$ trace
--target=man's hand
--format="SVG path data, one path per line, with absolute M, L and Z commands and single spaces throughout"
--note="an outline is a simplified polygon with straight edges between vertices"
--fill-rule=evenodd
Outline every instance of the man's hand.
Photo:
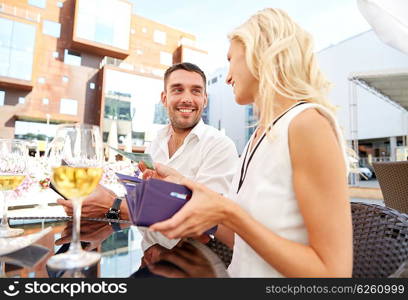
M 84 242 L 90 243 L 86 246 L 85 250 L 92 250 L 100 246 L 102 242 L 110 236 L 113 232 L 112 226 L 107 223 L 103 222 L 89 221 L 82 221 L 81 224 L 80 240 Z M 72 234 L 72 222 L 68 222 L 67 227 L 63 231 L 60 238 L 55 243 L 56 245 L 60 245 L 71 242 Z
M 143 179 L 155 178 L 180 184 L 184 177 L 178 172 L 174 169 L 165 165 L 159 163 L 155 163 L 155 170 L 148 169 L 143 162 L 140 162 L 138 166 L 141 172 L 143 172 Z
M 145 261 L 148 267 L 151 272 L 161 276 L 175 278 L 198 278 L 215 277 L 215 273 L 209 260 L 195 247 L 189 243 L 182 241 L 177 246 L 170 250 L 154 249 L 156 252 L 154 258 L 149 260 L 147 258 Z M 161 265 L 159 261 L 166 261 L 172 263 L 175 267 L 168 265 Z
M 92 194 L 85 198 L 82 203 L 82 210 L 81 215 L 84 217 L 101 218 L 105 217 L 105 214 L 112 205 L 116 196 L 114 193 L 101 185 L 98 185 Z M 57 203 L 63 206 L 67 214 L 68 215 L 72 216 L 73 212 L 72 200 L 57 199 Z M 126 201 L 122 201 L 120 209 L 121 211 L 121 219 L 129 220 L 128 210 L 127 206 Z

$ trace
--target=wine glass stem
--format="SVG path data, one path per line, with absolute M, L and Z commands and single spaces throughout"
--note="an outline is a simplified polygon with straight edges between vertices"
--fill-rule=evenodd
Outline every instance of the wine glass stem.
M 0 229 L 5 229 L 9 228 L 8 221 L 7 213 L 8 209 L 7 201 L 8 195 L 7 191 L 3 191 L 2 193 L 3 199 L 3 214 L 0 226 Z
M 79 253 L 78 252 L 82 251 L 82 248 L 80 242 L 80 227 L 81 209 L 82 203 L 81 199 L 72 199 L 73 209 L 73 223 L 72 238 L 69 250 L 71 252 Z

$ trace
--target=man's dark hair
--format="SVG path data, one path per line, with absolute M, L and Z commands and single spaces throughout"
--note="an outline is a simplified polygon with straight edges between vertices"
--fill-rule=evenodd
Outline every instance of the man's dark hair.
M 184 70 L 189 72 L 193 72 L 197 73 L 202 77 L 204 85 L 204 90 L 206 90 L 206 82 L 207 82 L 205 74 L 197 65 L 188 62 L 184 62 L 182 63 L 174 64 L 165 71 L 164 78 L 164 90 L 166 90 L 166 86 L 168 78 L 172 72 L 173 72 L 177 70 Z

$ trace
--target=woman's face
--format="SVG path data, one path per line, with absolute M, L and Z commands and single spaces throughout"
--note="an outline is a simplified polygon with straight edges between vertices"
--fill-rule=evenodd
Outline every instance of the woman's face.
M 227 56 L 230 63 L 229 71 L 226 80 L 227 84 L 231 84 L 235 95 L 235 99 L 238 104 L 243 105 L 249 104 L 253 103 L 258 90 L 259 83 L 257 79 L 253 76 L 248 67 L 246 63 L 245 52 L 245 48 L 242 42 L 235 40 L 231 40 L 230 47 Z

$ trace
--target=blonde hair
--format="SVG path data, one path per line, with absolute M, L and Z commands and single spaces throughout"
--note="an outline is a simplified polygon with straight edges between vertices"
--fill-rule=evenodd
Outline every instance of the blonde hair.
M 259 82 L 258 92 L 254 102 L 259 112 L 259 119 L 258 124 L 269 131 L 269 127 L 274 117 L 274 97 L 276 93 L 296 101 L 302 100 L 320 104 L 334 112 L 334 108 L 327 99 L 327 94 L 331 85 L 323 75 L 317 64 L 313 49 L 313 40 L 311 36 L 291 19 L 285 12 L 279 9 L 266 8 L 256 13 L 243 24 L 231 32 L 228 36 L 230 40 L 237 40 L 243 43 L 245 47 L 246 62 L 251 73 Z

